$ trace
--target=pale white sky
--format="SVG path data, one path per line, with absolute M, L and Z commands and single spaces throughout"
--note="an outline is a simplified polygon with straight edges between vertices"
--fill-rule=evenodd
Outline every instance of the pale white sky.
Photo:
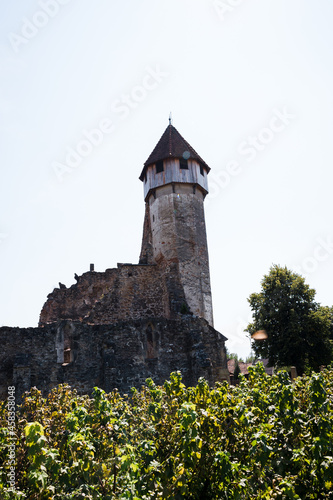
M 138 177 L 145 162 L 167 125 L 170 109 L 173 114 L 173 124 L 211 167 L 210 194 L 205 202 L 215 323 L 215 328 L 228 337 L 227 348 L 246 357 L 251 345 L 242 331 L 250 319 L 247 297 L 260 289 L 260 280 L 274 262 L 305 274 L 308 283 L 317 290 L 317 300 L 324 305 L 333 305 L 332 275 L 333 267 L 332 191 L 333 75 L 333 5 L 331 0 L 220 0 L 127 0 L 120 2 L 109 0 L 0 0 L 0 137 L 1 173 L 0 196 L 0 326 L 36 326 L 43 303 L 59 281 L 69 286 L 74 283 L 74 273 L 81 274 L 94 262 L 97 272 L 116 266 L 117 262 L 138 262 L 144 213 L 143 189 Z

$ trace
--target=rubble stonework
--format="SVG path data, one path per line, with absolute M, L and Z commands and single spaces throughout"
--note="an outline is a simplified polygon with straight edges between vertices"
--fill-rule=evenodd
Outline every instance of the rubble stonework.
M 39 327 L 62 319 L 68 319 L 93 324 L 109 324 L 119 321 L 155 317 L 173 318 L 181 309 L 186 302 L 184 292 L 180 282 L 177 264 L 170 262 L 161 262 L 160 265 L 144 265 L 118 264 L 118 268 L 108 269 L 104 272 L 89 271 L 78 278 L 77 282 L 69 288 L 57 288 L 49 295 L 40 315 Z
M 0 328 L 0 340 L 2 347 L 0 355 L 0 398 L 6 398 L 8 386 L 15 385 L 17 396 L 34 385 L 45 394 L 61 383 L 68 383 L 80 393 L 90 393 L 96 385 L 108 392 L 117 387 L 121 393 L 128 393 L 132 387 L 140 388 L 149 376 L 158 384 L 163 384 L 172 371 L 181 370 L 185 385 L 195 385 L 199 377 L 204 376 L 212 386 L 217 380 L 228 380 L 224 342 L 226 339 L 209 325 L 205 319 L 180 314 L 178 319 L 155 318 L 125 321 L 107 325 L 90 325 L 80 322 L 65 320 L 50 324 L 40 328 L 20 328 L 4 327 Z

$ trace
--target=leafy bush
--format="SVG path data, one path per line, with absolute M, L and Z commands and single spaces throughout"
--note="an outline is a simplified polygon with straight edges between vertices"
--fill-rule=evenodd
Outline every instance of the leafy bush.
M 163 386 L 156 386 L 150 378 L 140 392 L 133 389 L 131 397 L 121 396 L 117 391 L 107 394 L 96 387 L 91 397 L 79 395 L 68 386 L 58 386 L 45 400 L 36 388 L 26 394 L 17 414 L 16 467 L 16 491 L 10 491 L 7 483 L 8 443 L 6 425 L 6 403 L 1 403 L 0 458 L 0 497 L 4 499 L 126 499 L 137 500 L 160 499 L 307 499 L 333 499 L 333 368 L 291 381 L 286 372 L 280 372 L 272 377 L 266 375 L 261 364 L 249 368 L 249 381 L 242 377 L 239 386 L 231 387 L 226 383 L 219 383 L 211 390 L 205 380 L 200 379 L 196 387 L 185 388 L 179 372 L 173 373 Z

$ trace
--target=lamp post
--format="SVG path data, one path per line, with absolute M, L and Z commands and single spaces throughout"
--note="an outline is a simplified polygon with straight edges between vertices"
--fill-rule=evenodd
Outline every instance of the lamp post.
M 268 338 L 267 332 L 264 330 L 259 330 L 257 331 L 251 335 L 251 338 L 256 341 L 260 340 L 264 340 Z
M 262 329 L 257 331 L 250 336 L 251 350 L 251 354 L 252 352 L 252 345 L 251 340 L 252 338 L 255 342 L 260 341 L 266 340 L 268 337 L 267 333 L 266 331 Z

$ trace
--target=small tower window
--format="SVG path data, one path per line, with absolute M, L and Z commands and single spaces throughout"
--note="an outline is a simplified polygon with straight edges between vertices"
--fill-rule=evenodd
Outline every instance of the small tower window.
M 188 169 L 188 161 L 186 159 L 182 158 L 179 160 L 180 164 L 180 169 Z
M 162 160 L 158 161 L 156 163 L 156 173 L 160 173 L 163 172 L 164 169 L 163 162 Z
M 200 163 L 200 173 L 203 177 L 204 175 L 204 170 L 202 165 Z

